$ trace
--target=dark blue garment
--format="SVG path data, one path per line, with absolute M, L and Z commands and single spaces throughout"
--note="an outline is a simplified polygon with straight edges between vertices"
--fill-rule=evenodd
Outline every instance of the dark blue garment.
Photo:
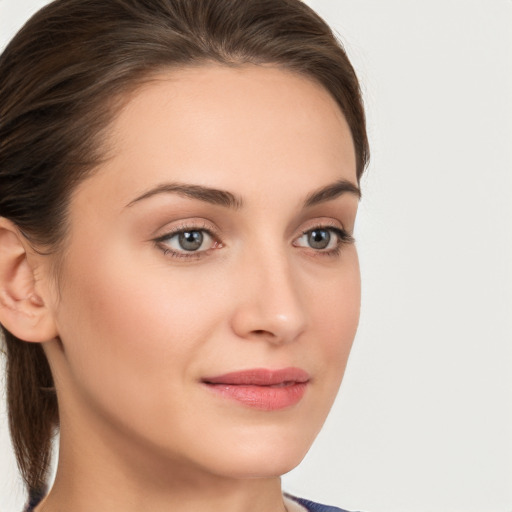
M 295 501 L 301 505 L 305 508 L 310 512 L 348 512 L 347 510 L 341 509 L 337 507 L 321 504 L 304 499 L 295 497 L 287 494 L 286 496 L 294 501 Z

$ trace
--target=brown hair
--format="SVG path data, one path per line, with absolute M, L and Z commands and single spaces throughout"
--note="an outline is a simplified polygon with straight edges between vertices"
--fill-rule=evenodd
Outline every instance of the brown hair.
M 13 39 L 0 58 L 0 216 L 10 219 L 39 250 L 56 253 L 65 237 L 67 204 L 73 189 L 106 155 L 101 143 L 103 133 L 121 106 L 121 99 L 149 76 L 168 67 L 179 68 L 211 61 L 230 66 L 269 63 L 300 73 L 322 84 L 337 101 L 350 127 L 355 148 L 358 180 L 366 166 L 369 154 L 364 113 L 358 81 L 345 52 L 325 22 L 299 0 L 58 0 L 41 9 Z M 47 482 L 52 436 L 58 425 L 58 407 L 49 365 L 40 344 L 22 342 L 2 327 L 7 361 L 7 395 L 10 431 L 19 466 L 31 496 L 41 492 Z

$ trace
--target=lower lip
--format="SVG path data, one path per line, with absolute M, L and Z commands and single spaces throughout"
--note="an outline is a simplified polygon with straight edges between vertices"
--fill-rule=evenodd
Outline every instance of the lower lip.
M 303 397 L 306 391 L 307 386 L 307 382 L 295 382 L 281 386 L 240 385 L 224 384 L 205 384 L 209 389 L 223 397 L 237 401 L 251 408 L 267 411 L 271 411 L 283 409 L 290 407 L 298 403 Z

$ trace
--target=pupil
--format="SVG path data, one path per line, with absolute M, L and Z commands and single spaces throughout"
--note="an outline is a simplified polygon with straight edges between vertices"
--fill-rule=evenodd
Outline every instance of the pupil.
M 325 249 L 329 244 L 331 237 L 329 230 L 312 230 L 309 234 L 308 241 L 309 245 L 313 248 L 318 249 Z
M 198 250 L 201 246 L 203 242 L 203 234 L 199 231 L 192 231 L 188 232 L 184 232 L 179 235 L 179 244 L 181 248 L 187 251 L 194 251 Z

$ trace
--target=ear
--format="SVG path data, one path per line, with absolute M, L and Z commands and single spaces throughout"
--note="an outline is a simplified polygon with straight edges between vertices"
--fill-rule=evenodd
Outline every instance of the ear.
M 37 289 L 38 284 L 35 277 L 35 254 L 30 257 L 30 246 L 25 238 L 14 224 L 7 219 L 0 217 L 0 323 L 11 333 L 19 339 L 30 342 L 43 342 L 55 338 L 57 334 L 56 327 L 52 313 L 45 303 L 41 294 Z

